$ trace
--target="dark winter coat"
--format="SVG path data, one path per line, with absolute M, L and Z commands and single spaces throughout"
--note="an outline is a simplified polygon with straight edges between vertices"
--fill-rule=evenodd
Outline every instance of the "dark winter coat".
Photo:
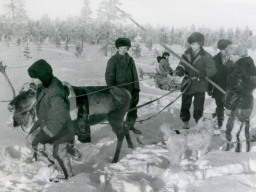
M 210 79 L 212 80 L 224 90 L 226 90 L 226 83 L 227 75 L 229 70 L 233 64 L 232 61 L 228 60 L 224 65 L 223 63 L 222 56 L 220 51 L 218 54 L 213 57 L 217 71 L 216 74 Z M 219 95 L 223 96 L 223 93 L 221 92 L 216 88 L 213 85 L 209 84 L 208 91 L 209 89 L 209 94 L 210 94 L 215 98 L 219 96 Z
M 190 48 L 187 50 L 185 52 L 182 56 L 183 60 L 184 59 L 193 66 L 200 71 L 201 70 L 206 70 L 208 78 L 209 77 L 211 77 L 216 73 L 216 69 L 213 58 L 210 54 L 201 47 L 201 48 L 196 58 L 193 58 L 192 53 L 192 49 Z M 192 79 L 192 82 L 190 87 L 186 93 L 186 94 L 190 95 L 200 93 L 206 92 L 208 88 L 208 82 L 203 78 L 199 78 L 198 73 L 194 71 L 181 62 L 180 62 L 177 68 L 179 68 L 183 70 L 184 71 L 186 76 Z
M 115 86 L 128 83 L 132 83 L 127 85 L 119 86 L 126 89 L 131 93 L 136 92 L 138 92 L 140 89 L 138 80 L 138 76 L 136 68 L 135 63 L 132 57 L 131 58 L 127 52 L 125 55 L 120 55 L 118 51 L 117 53 L 108 60 L 105 76 L 106 82 L 108 86 Z M 130 82 L 135 82 L 133 83 Z
M 225 106 L 227 109 L 234 110 L 238 108 L 241 109 L 249 109 L 253 107 L 253 100 L 252 89 L 248 88 L 248 83 L 246 80 L 248 76 L 256 76 L 256 69 L 253 61 L 251 57 L 245 57 L 240 59 L 231 67 L 227 77 L 227 93 L 225 97 Z M 244 69 L 245 73 L 241 71 Z
M 37 102 L 36 109 L 38 120 L 41 124 L 42 132 L 46 138 L 41 137 L 44 142 L 42 143 L 63 143 L 71 141 L 74 139 L 74 130 L 69 112 L 69 104 L 65 90 L 61 82 L 55 76 L 49 87 L 45 88 L 43 86 L 38 89 L 37 94 Z
M 168 74 L 172 74 L 173 72 L 173 70 L 171 68 L 167 59 L 164 58 L 160 60 L 159 65 L 159 72 L 161 75 L 165 75 L 166 76 Z

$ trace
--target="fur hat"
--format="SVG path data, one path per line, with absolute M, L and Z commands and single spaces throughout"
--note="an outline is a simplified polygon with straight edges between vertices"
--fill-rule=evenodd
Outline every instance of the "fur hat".
M 225 39 L 220 39 L 222 40 L 219 40 L 217 44 L 217 48 L 221 50 L 225 50 L 226 49 L 228 45 L 232 44 L 233 43 L 229 40 Z
M 122 46 L 126 46 L 130 48 L 131 46 L 131 41 L 127 38 L 119 38 L 115 41 L 115 45 L 117 49 Z
M 237 55 L 241 57 L 246 57 L 248 55 L 248 51 L 245 45 L 240 44 L 236 45 L 231 45 L 233 44 L 229 45 L 228 46 L 226 49 L 226 54 L 230 56 L 231 55 Z
M 41 59 L 31 65 L 28 69 L 28 73 L 31 78 L 36 78 L 40 79 L 44 87 L 48 87 L 51 83 L 53 78 L 52 68 L 45 60 Z
M 204 39 L 205 41 L 204 35 L 199 32 L 194 32 L 188 37 L 187 42 L 190 44 L 197 42 L 203 45 L 204 43 Z

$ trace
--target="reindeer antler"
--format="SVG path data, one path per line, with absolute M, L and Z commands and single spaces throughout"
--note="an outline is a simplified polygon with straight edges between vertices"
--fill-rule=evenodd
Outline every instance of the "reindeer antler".
M 16 95 L 15 93 L 15 90 L 8 77 L 5 71 L 5 70 L 7 67 L 8 66 L 3 66 L 2 61 L 0 61 L 0 71 L 3 75 L 7 81 L 10 86 L 12 90 L 13 96 L 14 99 Z

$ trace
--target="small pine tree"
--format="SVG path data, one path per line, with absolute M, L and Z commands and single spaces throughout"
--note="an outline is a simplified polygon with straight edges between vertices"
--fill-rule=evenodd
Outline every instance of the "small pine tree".
M 136 42 L 135 42 L 133 46 L 131 48 L 132 53 L 134 54 L 136 58 L 137 58 L 141 56 L 141 47 L 140 43 Z
M 23 51 L 25 59 L 28 60 L 33 57 L 30 56 L 30 52 L 31 53 L 28 45 L 27 43 L 27 46 L 26 46 L 24 51 Z
M 37 52 L 38 55 L 42 50 L 41 43 L 38 43 L 36 48 Z
M 75 54 L 77 57 L 81 56 L 81 54 L 83 51 L 82 46 L 80 44 L 76 44 L 76 50 Z

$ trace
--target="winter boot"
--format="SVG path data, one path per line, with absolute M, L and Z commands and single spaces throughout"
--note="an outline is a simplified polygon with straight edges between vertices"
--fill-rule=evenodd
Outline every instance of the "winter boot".
M 183 122 L 183 129 L 189 129 L 189 123 L 190 122 L 187 121 Z
M 241 145 L 240 141 L 237 141 L 236 147 L 235 150 L 237 152 L 241 152 Z
M 75 148 L 73 144 L 69 144 L 71 145 L 68 145 L 68 150 L 67 151 L 70 157 L 75 160 L 77 161 L 81 161 L 82 159 L 82 154 L 76 147 Z
M 49 179 L 50 182 L 54 182 L 57 183 L 61 181 L 66 180 L 64 175 L 58 175 L 55 177 L 53 177 Z
M 250 141 L 246 141 L 246 152 L 249 152 L 250 150 Z
M 230 151 L 231 147 L 231 145 L 232 144 L 228 143 L 227 144 L 225 151 Z
M 129 118 L 129 120 L 128 118 L 124 125 L 125 126 L 127 127 L 127 130 L 132 131 L 136 134 L 141 134 L 143 133 L 139 130 L 135 128 L 134 127 L 134 126 L 136 119 Z
M 141 135 L 143 133 L 139 130 L 134 128 L 135 127 L 130 127 L 129 130 L 135 132 L 133 133 Z

